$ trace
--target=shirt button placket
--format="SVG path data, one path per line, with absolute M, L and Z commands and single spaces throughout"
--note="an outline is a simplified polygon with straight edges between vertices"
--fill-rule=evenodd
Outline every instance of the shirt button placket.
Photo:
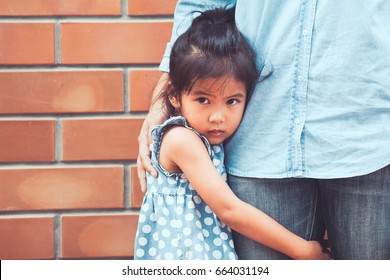
M 298 176 L 303 174 L 305 168 L 304 163 L 304 129 L 306 113 L 307 99 L 308 76 L 311 50 L 311 43 L 316 5 L 316 0 L 303 1 L 303 4 L 300 21 L 300 36 L 297 48 L 296 61 L 296 70 L 297 72 L 295 84 L 292 94 L 292 105 L 290 130 L 292 133 L 290 142 L 289 153 L 290 166 L 289 170 L 293 176 Z

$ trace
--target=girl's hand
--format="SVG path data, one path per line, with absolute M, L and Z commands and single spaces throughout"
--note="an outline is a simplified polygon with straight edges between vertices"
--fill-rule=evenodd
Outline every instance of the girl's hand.
M 153 95 L 153 99 L 155 99 L 143 124 L 138 138 L 139 150 L 139 154 L 137 158 L 137 172 L 141 187 L 141 191 L 144 192 L 146 191 L 146 172 L 150 173 L 153 176 L 157 177 L 157 172 L 151 163 L 149 145 L 151 142 L 151 137 L 150 133 L 153 127 L 157 126 L 167 119 L 162 108 L 163 104 L 163 100 L 159 99 L 158 97 L 168 81 L 168 73 L 163 73 L 160 78 L 154 90 Z
M 307 249 L 305 254 L 300 258 L 298 259 L 315 260 L 329 260 L 331 259 L 331 255 L 329 251 L 325 248 L 317 241 L 307 241 L 308 243 Z

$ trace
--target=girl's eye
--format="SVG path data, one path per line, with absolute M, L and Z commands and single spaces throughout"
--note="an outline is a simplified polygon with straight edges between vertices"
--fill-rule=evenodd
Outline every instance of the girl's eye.
M 202 104 L 209 104 L 209 102 L 207 98 L 201 98 L 203 97 L 199 98 L 198 97 L 197 101 Z
M 239 103 L 240 101 L 236 99 L 229 99 L 227 102 L 228 105 L 234 105 Z

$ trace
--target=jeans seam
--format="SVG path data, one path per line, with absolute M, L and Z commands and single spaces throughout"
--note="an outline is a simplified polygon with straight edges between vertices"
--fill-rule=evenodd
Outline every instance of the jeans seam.
M 313 236 L 313 234 L 314 226 L 317 214 L 318 201 L 319 197 L 318 193 L 318 189 L 317 188 L 316 193 L 315 202 L 313 206 L 313 211 L 309 211 L 314 214 L 312 215 L 310 223 L 308 223 L 310 228 L 309 230 L 309 234 L 308 239 L 311 240 Z

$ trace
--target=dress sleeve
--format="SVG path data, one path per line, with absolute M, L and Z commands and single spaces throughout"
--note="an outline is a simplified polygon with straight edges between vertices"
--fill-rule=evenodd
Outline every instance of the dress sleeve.
M 235 6 L 236 0 L 228 1 L 230 0 L 201 0 L 203 1 L 195 0 L 178 0 L 174 14 L 174 23 L 173 27 L 170 41 L 167 45 L 164 54 L 163 58 L 159 67 L 159 70 L 165 72 L 169 72 L 169 59 L 172 46 L 178 37 L 188 29 L 192 21 L 198 14 L 196 11 L 203 11 L 209 9 L 220 7 L 231 7 Z
M 165 131 L 169 128 L 173 126 L 182 126 L 192 131 L 199 136 L 205 145 L 210 156 L 212 155 L 212 148 L 210 144 L 206 138 L 187 124 L 186 120 L 180 116 L 174 116 L 176 117 L 171 117 L 167 120 L 161 125 L 157 126 L 152 130 L 151 134 L 153 141 L 151 145 L 152 156 L 151 160 L 155 167 L 166 174 L 167 176 L 171 175 L 159 164 L 159 159 L 161 144 Z

